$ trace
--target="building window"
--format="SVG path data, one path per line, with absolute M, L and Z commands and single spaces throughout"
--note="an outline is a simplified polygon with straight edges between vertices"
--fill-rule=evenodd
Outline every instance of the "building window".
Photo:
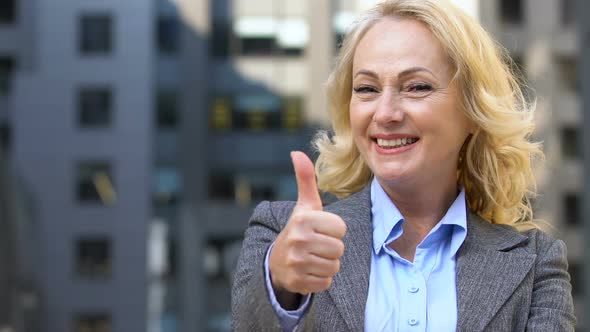
M 153 198 L 156 206 L 165 206 L 176 205 L 180 198 L 182 187 L 182 182 L 179 171 L 176 167 L 157 167 L 155 173 Z
M 561 3 L 561 18 L 562 24 L 565 26 L 569 26 L 573 24 L 571 23 L 574 23 L 576 19 L 575 4 L 576 0 L 561 0 L 560 5 Z
M 13 73 L 15 66 L 15 60 L 11 57 L 0 57 L 0 95 L 5 95 L 11 92 L 11 85 Z
M 0 124 L 0 148 L 3 152 L 7 152 L 10 151 L 11 139 L 11 128 L 9 124 L 7 123 L 4 123 Z
M 295 130 L 300 129 L 303 125 L 303 98 L 298 96 L 291 96 L 283 98 L 282 117 L 282 128 L 289 130 Z
M 216 131 L 224 131 L 232 128 L 232 101 L 230 97 L 217 96 L 213 98 L 211 108 L 211 128 Z
M 235 196 L 235 182 L 233 174 L 226 172 L 214 171 L 208 176 L 209 183 L 208 187 L 209 197 L 212 200 L 218 200 L 227 201 L 234 200 Z
M 580 217 L 581 213 L 580 208 L 580 198 L 579 194 L 575 193 L 566 193 L 563 198 L 563 205 L 565 221 L 568 225 L 572 225 L 572 226 L 580 224 Z
M 224 57 L 230 55 L 259 56 L 298 56 L 302 55 L 309 41 L 309 28 L 307 22 L 304 18 L 295 17 L 278 19 L 270 16 L 264 17 L 242 17 L 233 22 L 229 22 L 225 19 L 221 18 L 215 19 L 213 26 L 211 49 L 213 56 Z
M 112 94 L 111 89 L 104 87 L 85 87 L 80 89 L 78 94 L 79 124 L 82 127 L 106 127 L 110 125 L 112 113 Z
M 0 24 L 7 24 L 14 23 L 15 19 L 15 0 L 0 0 Z
M 106 278 L 111 276 L 112 268 L 112 261 L 111 244 L 109 239 L 105 237 L 90 237 L 79 239 L 76 243 L 76 258 L 75 267 L 77 275 L 84 278 Z
M 272 128 L 279 128 L 281 124 L 281 115 L 282 101 L 280 97 L 273 94 L 265 93 L 242 93 L 237 95 L 233 99 L 233 125 L 235 129 L 242 129 L 252 131 L 263 131 Z
M 74 318 L 74 332 L 108 332 L 112 331 L 112 327 L 111 318 L 109 314 L 101 313 L 85 313 L 79 314 Z
M 500 8 L 501 18 L 503 23 L 512 24 L 518 24 L 522 23 L 523 19 L 523 0 L 500 0 Z
M 174 17 L 159 17 L 157 24 L 157 44 L 160 52 L 166 54 L 173 54 L 177 53 L 179 49 L 180 35 L 180 26 L 178 18 Z
M 211 52 L 213 56 L 223 58 L 229 56 L 230 52 L 230 42 L 232 39 L 231 28 L 231 24 L 223 20 L 215 20 L 213 23 L 212 32 L 211 39 L 212 37 L 211 48 Z
M 579 159 L 581 150 L 580 147 L 579 133 L 577 128 L 573 127 L 566 127 L 561 129 L 561 137 L 562 157 L 569 159 Z
M 217 96 L 212 99 L 210 121 L 212 130 L 221 132 L 230 129 L 260 132 L 271 130 L 283 130 L 290 131 L 297 130 L 303 127 L 303 113 L 304 101 L 302 97 L 298 96 L 291 96 L 283 97 L 268 93 L 259 93 L 251 92 L 249 93 L 237 94 L 232 97 L 224 96 Z
M 578 74 L 578 65 L 577 58 L 573 56 L 558 56 L 556 60 L 559 73 L 559 77 L 565 92 L 574 94 L 579 93 L 580 89 L 580 84 Z
M 161 90 L 157 92 L 156 99 L 157 97 L 156 103 L 157 127 L 163 129 L 170 129 L 177 128 L 179 122 L 179 118 L 178 101 L 179 97 L 177 91 L 173 90 Z
M 79 41 L 80 52 L 85 55 L 96 54 L 106 54 L 111 52 L 113 35 L 112 26 L 113 24 L 111 16 L 107 14 L 88 14 L 83 16 L 80 18 Z
M 87 162 L 79 162 L 77 170 L 77 196 L 79 201 L 85 203 L 101 203 L 104 205 L 112 205 L 116 200 L 116 194 L 113 183 L 112 170 L 108 162 L 85 161 Z
M 284 200 L 292 200 L 297 198 L 297 185 L 291 173 L 262 171 L 258 172 L 248 172 L 232 171 L 227 169 L 222 171 L 218 170 L 212 171 L 209 175 L 209 199 L 213 200 L 228 201 L 233 201 L 239 205 L 244 206 L 266 200 L 272 201 L 277 199 Z

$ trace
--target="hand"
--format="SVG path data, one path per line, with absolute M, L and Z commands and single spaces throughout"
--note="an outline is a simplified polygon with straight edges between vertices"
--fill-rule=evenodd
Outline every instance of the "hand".
M 280 294 L 285 298 L 285 292 L 288 292 L 287 297 L 292 296 L 286 302 L 292 301 L 294 295 L 323 291 L 329 288 L 333 278 L 340 268 L 340 258 L 344 252 L 344 244 L 342 239 L 346 231 L 346 226 L 343 220 L 335 214 L 323 211 L 320 197 L 317 189 L 314 166 L 311 160 L 303 152 L 292 152 L 291 156 L 298 185 L 298 199 L 288 223 L 278 236 L 269 257 L 269 269 L 273 288 L 281 304 Z

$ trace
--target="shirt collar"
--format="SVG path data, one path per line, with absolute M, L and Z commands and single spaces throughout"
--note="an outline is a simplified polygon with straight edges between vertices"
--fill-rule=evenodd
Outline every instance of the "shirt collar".
M 385 243 L 389 240 L 393 240 L 400 236 L 402 232 L 401 225 L 403 222 L 404 217 L 374 177 L 371 184 L 371 205 L 373 232 L 373 247 L 375 254 L 379 254 Z M 461 191 L 447 212 L 440 221 L 433 229 L 431 233 L 436 232 L 443 225 L 448 225 L 452 228 L 450 248 L 450 253 L 454 256 L 466 238 L 467 230 L 467 218 L 465 196 L 465 190 L 461 187 Z

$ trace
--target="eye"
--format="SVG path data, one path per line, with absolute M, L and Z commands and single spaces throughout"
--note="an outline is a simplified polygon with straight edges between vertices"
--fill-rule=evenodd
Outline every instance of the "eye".
M 434 89 L 433 88 L 430 84 L 422 83 L 416 83 L 408 86 L 406 89 L 407 92 L 422 94 L 430 92 Z
M 363 94 L 374 93 L 378 91 L 373 87 L 365 85 L 361 85 L 353 88 L 353 89 L 355 93 Z

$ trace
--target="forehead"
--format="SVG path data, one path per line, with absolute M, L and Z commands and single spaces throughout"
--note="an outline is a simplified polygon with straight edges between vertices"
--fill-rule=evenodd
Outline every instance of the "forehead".
M 420 66 L 442 75 L 450 73 L 450 64 L 443 48 L 438 40 L 425 24 L 413 19 L 393 17 L 385 17 L 377 22 L 374 26 L 370 28 L 360 41 L 356 48 L 353 63 L 353 70 L 367 69 L 379 72 L 386 70 L 398 72 L 409 67 Z

